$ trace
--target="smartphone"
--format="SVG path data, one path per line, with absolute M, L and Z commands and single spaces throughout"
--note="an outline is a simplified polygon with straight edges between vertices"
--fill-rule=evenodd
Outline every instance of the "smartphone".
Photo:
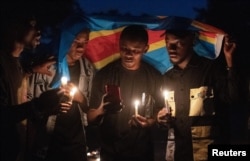
M 112 103 L 117 103 L 121 102 L 120 87 L 116 85 L 105 85 L 105 91 L 107 94 L 106 98 L 107 100 L 108 101 Z
M 112 112 L 112 113 L 119 112 L 121 111 L 123 107 L 120 93 L 120 87 L 116 85 L 105 85 L 105 92 L 107 93 L 107 97 L 106 95 L 104 99 L 105 102 L 109 102 L 109 104 L 104 107 L 107 111 Z

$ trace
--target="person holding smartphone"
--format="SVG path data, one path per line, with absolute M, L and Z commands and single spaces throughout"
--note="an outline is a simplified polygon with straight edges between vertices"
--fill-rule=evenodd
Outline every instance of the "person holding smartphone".
M 93 80 L 90 101 L 90 108 L 88 112 L 88 119 L 89 123 L 98 123 L 100 128 L 100 144 L 101 148 L 100 155 L 102 161 L 113 161 L 117 160 L 130 161 L 153 161 L 153 149 L 150 131 L 151 128 L 154 123 L 154 112 L 159 105 L 160 91 L 161 74 L 142 60 L 143 55 L 147 52 L 149 47 L 148 42 L 148 34 L 145 28 L 140 25 L 130 25 L 123 30 L 120 36 L 119 44 L 121 58 L 111 63 L 96 73 L 96 75 Z M 141 100 L 143 93 L 146 94 L 151 95 L 155 102 L 153 105 L 151 116 L 147 114 L 145 106 L 138 106 L 138 114 L 135 115 L 135 100 Z M 114 101 L 114 99 L 109 99 L 113 95 L 119 101 Z

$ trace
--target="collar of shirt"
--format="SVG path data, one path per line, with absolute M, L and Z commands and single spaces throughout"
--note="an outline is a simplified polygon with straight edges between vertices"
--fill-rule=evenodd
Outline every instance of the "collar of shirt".
M 203 59 L 195 53 L 195 55 L 194 53 L 190 60 L 186 67 L 187 68 L 182 69 L 185 70 L 191 68 L 198 68 L 200 63 L 202 63 L 201 59 Z M 178 66 L 174 66 L 174 68 L 173 69 L 178 71 L 182 70 L 181 71 L 183 70 L 178 67 Z

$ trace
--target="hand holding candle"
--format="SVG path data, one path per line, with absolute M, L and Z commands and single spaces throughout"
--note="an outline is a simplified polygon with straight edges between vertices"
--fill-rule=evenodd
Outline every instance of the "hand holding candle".
M 62 83 L 61 88 L 63 88 L 64 92 L 64 96 L 62 100 L 62 102 L 67 102 L 72 103 L 72 102 L 74 98 L 74 96 L 77 91 L 77 87 L 73 84 L 69 82 L 68 84 L 67 79 L 66 77 L 62 77 L 61 81 Z
M 139 100 L 135 100 L 134 105 L 135 103 L 135 116 L 139 115 L 138 114 L 138 112 Z

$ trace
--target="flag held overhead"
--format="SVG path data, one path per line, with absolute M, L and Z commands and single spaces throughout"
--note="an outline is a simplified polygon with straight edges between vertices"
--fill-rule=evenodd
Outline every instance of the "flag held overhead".
M 210 59 L 214 59 L 218 57 L 221 50 L 223 40 L 225 33 L 221 30 L 213 26 L 190 19 L 189 18 L 173 16 L 164 16 L 159 17 L 155 16 L 140 17 L 132 16 L 93 16 L 77 15 L 68 18 L 62 26 L 61 39 L 58 45 L 58 75 L 69 76 L 65 57 L 67 53 L 66 48 L 70 46 L 76 34 L 83 28 L 87 26 L 91 30 L 90 37 L 86 51 L 85 56 L 93 63 L 97 70 L 102 68 L 111 62 L 119 58 L 119 37 L 121 32 L 126 25 L 137 24 L 144 25 L 147 29 L 149 36 L 149 51 L 143 56 L 143 60 L 147 62 L 163 74 L 173 67 L 169 59 L 166 48 L 164 34 L 168 30 L 190 30 L 198 33 L 197 40 L 194 49 L 199 55 Z

